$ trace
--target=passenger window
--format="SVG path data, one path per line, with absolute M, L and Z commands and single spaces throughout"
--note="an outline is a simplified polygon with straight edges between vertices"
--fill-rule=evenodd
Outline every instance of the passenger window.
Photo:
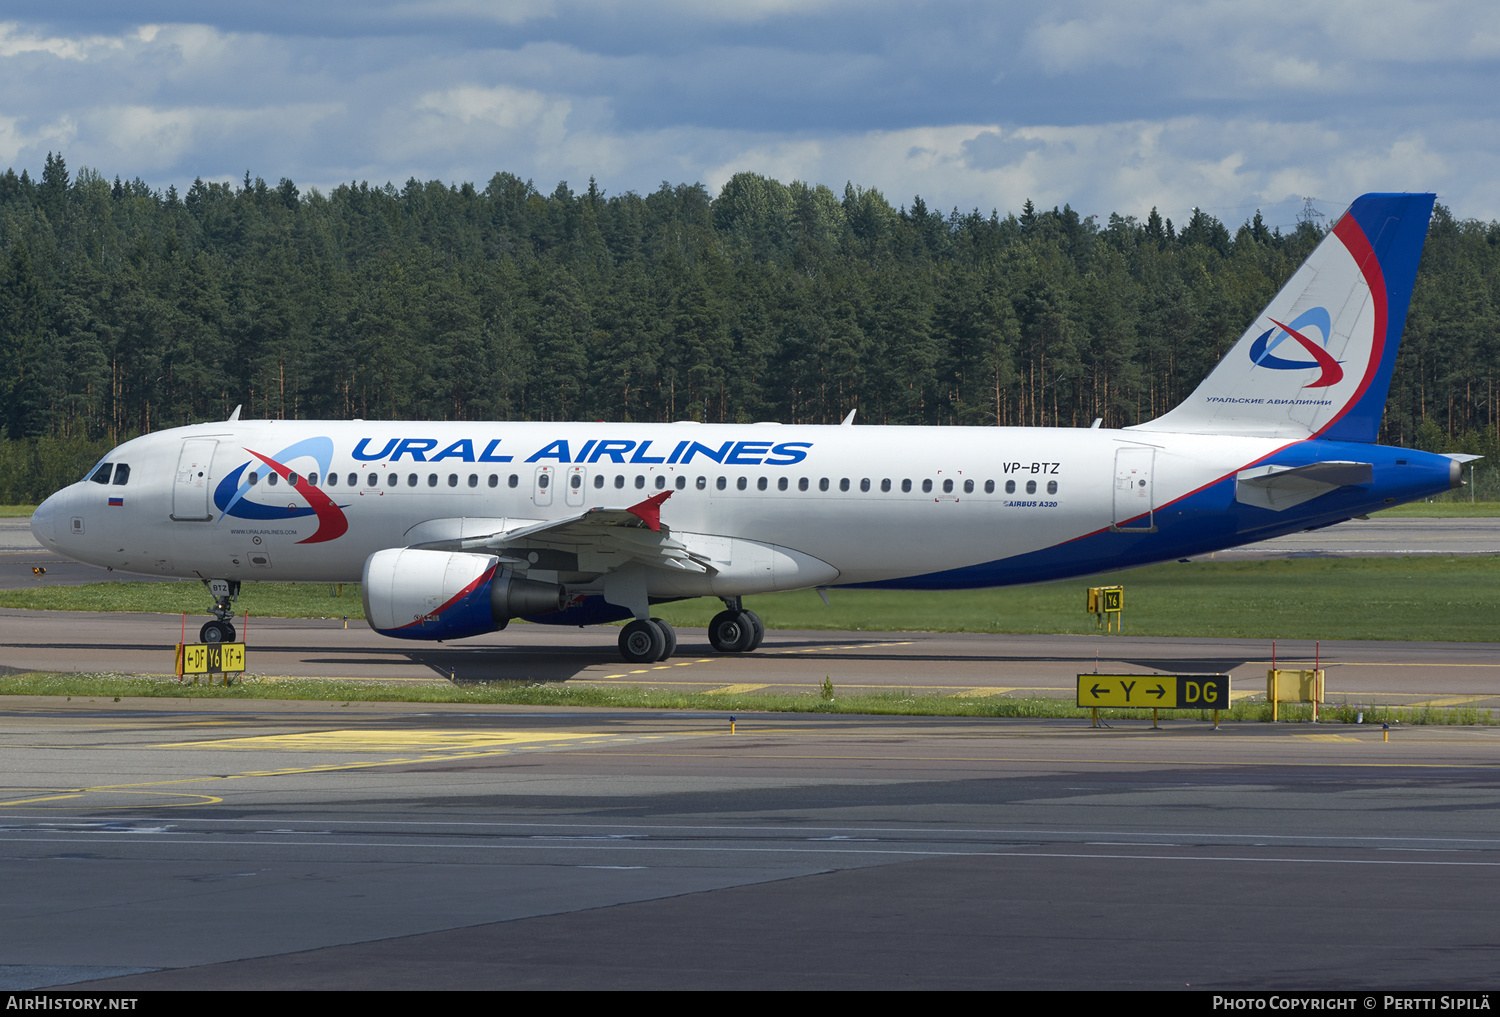
M 273 487 L 277 485 L 278 481 L 278 475 L 273 472 L 267 476 L 267 485 Z
M 569 477 L 569 486 L 574 490 L 580 489 L 582 485 L 582 478 L 579 474 L 575 473 Z
M 847 492 L 850 488 L 850 483 L 848 478 L 840 479 L 839 488 L 841 492 Z
M 699 476 L 696 481 L 696 487 L 698 490 L 702 490 L 706 489 L 707 483 L 707 478 L 704 476 Z
M 1050 495 L 1056 494 L 1058 486 L 1056 481 L 1049 481 L 1047 485 L 1047 493 Z
M 1034 494 L 1036 491 L 1036 481 L 1027 481 L 1026 486 L 1026 494 Z
M 964 493 L 973 493 L 974 489 L 974 480 L 965 480 L 963 489 Z
M 737 489 L 742 491 L 747 489 L 747 477 L 742 476 L 737 479 L 737 483 L 736 485 Z
M 901 491 L 904 493 L 910 493 L 912 487 L 912 483 L 910 479 L 903 479 L 901 485 Z
M 113 465 L 107 463 L 100 466 L 94 474 L 89 479 L 98 484 L 106 486 L 109 482 Z
M 248 483 L 251 487 L 257 485 L 259 481 L 259 476 L 257 471 L 252 471 L 248 476 Z
M 825 492 L 829 490 L 829 482 L 828 478 L 820 478 L 819 483 L 819 490 Z
M 499 479 L 498 475 L 490 474 L 488 480 L 488 486 L 491 488 L 497 488 Z
M 604 476 L 601 474 L 595 474 L 593 486 L 597 489 L 604 487 Z
M 930 493 L 932 490 L 932 481 L 929 479 L 924 479 L 922 483 L 922 489 L 923 493 Z
M 667 478 L 663 475 L 658 475 L 655 480 L 655 488 L 660 491 L 666 487 Z
M 642 490 L 645 486 L 645 479 L 644 475 L 638 475 L 635 479 L 635 487 Z
M 478 487 L 479 479 L 478 474 L 470 474 L 468 480 L 468 485 L 471 489 Z
M 777 488 L 780 491 L 786 491 L 789 485 L 787 477 L 783 476 L 778 479 Z
M 767 490 L 768 484 L 768 479 L 763 476 L 757 479 L 757 489 L 761 491 Z
M 127 484 L 130 476 L 130 468 L 128 464 L 121 463 L 116 465 L 114 473 L 113 482 L 113 486 L 123 486 Z
M 809 478 L 803 477 L 798 480 L 798 491 L 807 491 L 809 487 Z
M 986 480 L 984 490 L 986 494 L 993 494 L 995 489 L 995 485 L 993 480 Z
M 942 489 L 944 494 L 952 493 L 953 489 L 953 481 L 950 479 L 944 479 Z
M 719 476 L 716 481 L 716 488 L 719 490 L 725 490 L 727 486 L 727 482 L 725 477 Z
M 415 487 L 418 483 L 418 475 L 414 473 L 408 475 L 407 482 L 408 487 Z
M 453 488 L 458 486 L 458 474 L 450 474 L 448 477 L 448 487 Z
M 870 480 L 867 478 L 863 478 L 860 483 L 860 491 L 866 493 L 870 491 Z
M 287 476 L 287 483 L 294 487 L 298 484 L 299 476 L 296 472 L 289 472 Z
M 537 485 L 539 489 L 545 490 L 549 487 L 550 479 L 550 475 L 543 473 L 537 477 Z
M 622 489 L 625 485 L 625 477 L 622 475 L 616 475 L 614 485 L 616 489 Z
M 438 476 L 435 474 L 428 474 L 427 485 L 429 488 L 436 487 L 438 483 Z
M 679 475 L 676 479 L 675 484 L 676 490 L 681 490 L 685 489 L 687 481 L 685 476 Z
M 338 486 L 338 477 L 336 473 L 329 473 L 326 482 L 327 486 Z
M 307 475 L 306 479 L 307 483 L 310 487 L 314 487 L 318 486 L 318 475 L 315 471 Z
M 883 493 L 887 493 L 891 491 L 892 484 L 890 479 L 886 478 L 881 480 L 881 490 Z
M 518 485 L 518 474 L 511 474 L 508 478 L 508 488 L 516 488 Z
M 357 486 L 358 481 L 357 474 L 352 472 L 347 475 L 346 481 L 348 486 L 353 487 Z M 371 475 L 371 486 L 374 486 L 374 475 Z
M 378 485 L 378 476 L 374 473 L 370 473 L 367 477 L 367 486 L 372 488 Z
M 397 486 L 398 482 L 398 476 L 395 472 L 388 475 L 388 486 L 393 488 Z

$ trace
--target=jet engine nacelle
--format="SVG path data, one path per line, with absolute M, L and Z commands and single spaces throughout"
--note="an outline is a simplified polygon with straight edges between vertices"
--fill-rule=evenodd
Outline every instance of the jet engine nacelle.
M 368 558 L 363 570 L 362 593 L 367 621 L 378 633 L 399 638 L 447 640 L 503 629 L 511 617 L 551 613 L 561 608 L 566 594 L 561 586 L 521 578 L 491 555 L 399 548 L 379 551 Z

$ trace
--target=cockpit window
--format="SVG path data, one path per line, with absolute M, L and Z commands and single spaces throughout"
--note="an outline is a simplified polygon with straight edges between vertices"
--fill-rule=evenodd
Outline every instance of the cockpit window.
M 128 464 L 121 463 L 116 465 L 113 480 L 113 485 L 118 486 L 123 486 L 127 484 L 130 476 L 130 468 Z
M 89 479 L 98 484 L 103 485 L 108 484 L 110 479 L 113 464 L 105 463 L 98 467 L 97 469 Z

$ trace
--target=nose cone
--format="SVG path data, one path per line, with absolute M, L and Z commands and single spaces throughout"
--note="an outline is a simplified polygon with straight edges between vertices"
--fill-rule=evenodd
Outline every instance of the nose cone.
M 54 494 L 43 502 L 37 509 L 31 518 L 30 525 L 32 533 L 39 543 L 48 548 L 56 544 L 56 519 L 59 513 L 59 494 Z

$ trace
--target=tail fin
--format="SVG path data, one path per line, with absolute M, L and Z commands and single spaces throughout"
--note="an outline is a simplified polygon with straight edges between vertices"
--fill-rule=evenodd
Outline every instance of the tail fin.
M 1135 426 L 1141 430 L 1248 435 L 1295 439 L 1314 437 L 1372 443 L 1376 438 L 1434 201 L 1434 194 L 1369 194 L 1359 197 L 1225 357 L 1185 401 L 1158 419 Z

